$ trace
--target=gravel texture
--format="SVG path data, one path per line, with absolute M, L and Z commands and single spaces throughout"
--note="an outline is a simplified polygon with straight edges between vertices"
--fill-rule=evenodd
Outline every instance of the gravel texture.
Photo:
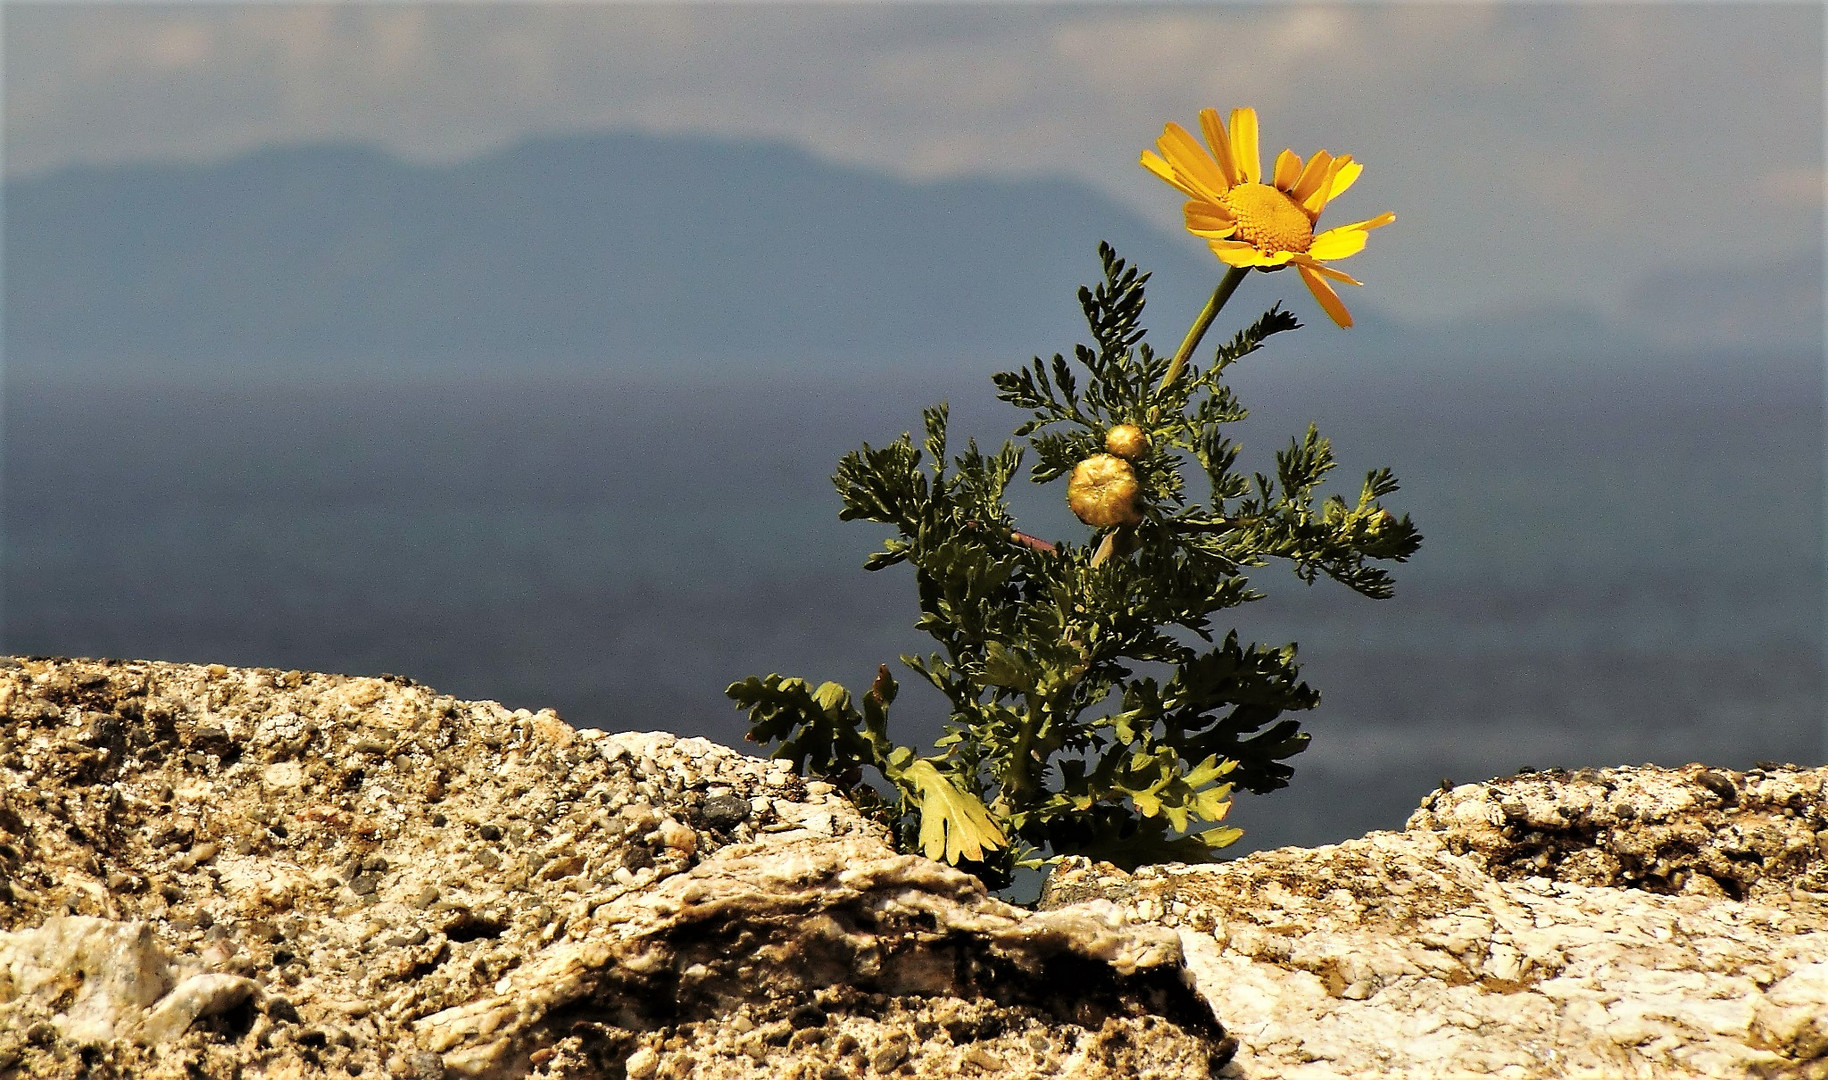
M 168 664 L 27 658 L 0 661 L 0 1077 L 585 1077 L 812 1078 L 935 1075 L 1158 1077 L 1208 1076 L 1232 1047 L 1184 976 L 1178 936 L 1161 928 L 1127 927 L 1108 904 L 1037 915 L 994 900 L 968 875 L 888 848 L 880 831 L 825 785 L 803 783 L 784 766 L 696 739 L 574 730 L 556 716 L 456 700 L 406 680 Z

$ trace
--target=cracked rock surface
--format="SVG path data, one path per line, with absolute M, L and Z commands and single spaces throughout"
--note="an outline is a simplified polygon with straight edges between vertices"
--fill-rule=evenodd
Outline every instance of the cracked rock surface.
M 1071 859 L 1051 878 L 1038 913 L 1002 904 L 958 871 L 891 850 L 878 829 L 826 786 L 700 739 L 574 730 L 556 716 L 456 700 L 406 680 L 153 663 L 0 658 L 0 1079 L 305 1077 L 838 1080 L 851 1077 L 1122 1078 L 1792 1077 L 1828 1080 L 1828 769 L 1618 769 L 1536 773 L 1429 794 L 1404 831 L 1202 866 L 1147 866 L 1134 874 Z
M 942 1076 L 1199 1077 L 1223 1065 L 1232 1046 L 1185 978 L 1180 936 L 1167 928 L 1127 925 L 1118 906 L 1103 901 L 1037 914 L 993 900 L 972 877 L 890 849 L 879 830 L 823 784 L 801 782 L 785 767 L 697 739 L 575 730 L 555 716 L 456 700 L 406 680 L 140 662 L 0 658 L 0 1078 L 338 1077 L 799 1078 Z
M 1460 1077 L 1567 1078 L 1828 1077 L 1828 768 L 1771 767 L 1743 773 L 1692 766 L 1530 774 L 1431 794 L 1400 833 L 1376 833 L 1334 846 L 1261 852 L 1224 865 L 1144 867 L 1134 874 L 1071 859 L 1049 882 L 1041 907 L 1103 898 L 1136 924 L 1179 929 L 1190 970 L 1239 1048 L 1220 1076 L 1285 1080 Z

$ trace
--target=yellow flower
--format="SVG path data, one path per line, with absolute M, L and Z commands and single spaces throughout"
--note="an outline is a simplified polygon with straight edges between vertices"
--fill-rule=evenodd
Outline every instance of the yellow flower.
M 1328 202 L 1348 189 L 1363 170 L 1348 154 L 1335 157 L 1323 149 L 1305 163 L 1289 149 L 1282 150 L 1266 183 L 1260 164 L 1257 117 L 1253 108 L 1232 111 L 1229 132 L 1214 109 L 1201 110 L 1200 121 L 1210 152 L 1183 128 L 1169 122 L 1157 144 L 1161 156 L 1144 150 L 1140 164 L 1191 198 L 1185 207 L 1186 230 L 1205 239 L 1219 259 L 1231 267 L 1271 270 L 1293 264 L 1323 309 L 1342 327 L 1352 326 L 1352 319 L 1327 279 L 1357 285 L 1361 283 L 1324 263 L 1354 255 L 1365 247 L 1368 231 L 1396 220 L 1392 212 L 1314 235 L 1314 225 Z

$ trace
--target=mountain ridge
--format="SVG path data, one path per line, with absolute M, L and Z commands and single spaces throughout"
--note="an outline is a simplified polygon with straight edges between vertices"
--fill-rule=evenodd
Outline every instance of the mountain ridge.
M 1149 288 L 1157 348 L 1170 347 L 1215 280 L 1216 266 L 1196 242 L 1163 233 L 1111 198 L 1071 179 L 956 178 L 917 183 L 827 160 L 777 142 L 625 132 L 535 137 L 460 163 L 411 164 L 365 143 L 327 142 L 270 147 L 215 163 L 76 166 L 5 182 L 5 341 L 8 376 L 23 379 L 405 375 L 462 376 L 499 372 L 699 375 L 734 369 L 758 375 L 910 366 L 979 370 L 1065 350 L 1085 336 L 1074 294 L 1098 277 L 1097 242 L 1156 274 Z M 1438 326 L 1408 325 L 1381 312 L 1374 297 L 1346 296 L 1359 324 L 1350 332 L 1303 335 L 1302 354 L 1329 364 L 1354 358 L 1419 374 L 1604 358 L 1681 356 L 1682 348 L 1586 310 L 1522 311 Z M 1275 300 L 1331 331 L 1306 291 L 1288 275 L 1252 275 L 1232 306 L 1248 319 Z
M 508 362 L 590 366 L 609 356 L 630 364 L 781 359 L 890 361 L 913 353 L 1008 352 L 1074 320 L 1073 289 L 1095 275 L 1098 235 L 1182 271 L 1201 267 L 1193 253 L 1176 253 L 1140 219 L 1072 181 L 953 180 L 921 186 L 826 162 L 781 145 L 621 134 L 534 139 L 459 165 L 418 166 L 351 143 L 272 148 L 211 166 L 72 169 L 7 185 L 7 349 L 15 371 L 98 362 L 148 365 L 319 364 L 378 356 L 461 371 Z

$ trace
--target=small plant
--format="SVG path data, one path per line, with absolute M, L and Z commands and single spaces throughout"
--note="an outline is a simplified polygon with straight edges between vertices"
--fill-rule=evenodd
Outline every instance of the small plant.
M 1371 561 L 1404 561 L 1421 543 L 1416 528 L 1381 505 L 1397 485 L 1387 468 L 1368 474 L 1354 502 L 1315 492 L 1336 465 L 1329 443 L 1312 428 L 1276 455 L 1274 475 L 1235 472 L 1239 448 L 1225 432 L 1247 412 L 1221 379 L 1225 370 L 1298 321 L 1278 304 L 1219 348 L 1207 368 L 1190 362 L 1200 340 L 1245 273 L 1294 266 L 1323 308 L 1342 328 L 1352 321 L 1327 281 L 1357 282 L 1324 264 L 1362 250 L 1366 232 L 1394 220 L 1391 214 L 1313 235 L 1315 218 L 1360 172 L 1349 156 L 1281 154 L 1267 184 L 1259 171 L 1255 113 L 1238 109 L 1228 129 L 1211 109 L 1200 114 L 1210 152 L 1172 123 L 1142 164 L 1187 195 L 1187 229 L 1206 240 L 1229 269 L 1174 355 L 1156 354 L 1141 328 L 1146 277 L 1102 244 L 1103 283 L 1079 292 L 1094 344 L 993 377 L 999 398 L 1028 414 L 1013 434 L 1034 453 L 1031 480 L 1045 485 L 1065 477 L 1068 507 L 1091 530 L 1082 543 L 1044 541 L 1018 530 L 1004 498 L 1026 455 L 1013 441 L 987 455 L 974 442 L 952 455 L 945 404 L 924 410 L 924 435 L 846 454 L 834 476 L 845 520 L 879 521 L 896 531 L 864 565 L 872 572 L 907 563 L 914 573 L 923 629 L 940 651 L 900 660 L 947 698 L 951 715 L 931 756 L 892 740 L 887 720 L 898 686 L 885 664 L 861 698 L 841 686 L 773 675 L 736 682 L 726 692 L 750 716 L 750 737 L 807 774 L 832 780 L 890 824 L 903 848 L 969 868 L 1000 888 L 1017 868 L 1076 853 L 1122 865 L 1204 860 L 1242 834 L 1223 822 L 1235 788 L 1261 793 L 1285 786 L 1309 738 L 1286 713 L 1315 708 L 1320 695 L 1299 679 L 1295 645 L 1241 644 L 1234 630 L 1215 642 L 1212 614 L 1259 598 L 1243 572 L 1280 558 L 1310 585 L 1323 574 L 1373 599 L 1391 595 L 1391 577 Z M 1205 502 L 1188 501 L 1189 474 L 1208 487 Z M 866 766 L 881 775 L 884 791 L 865 783 Z

